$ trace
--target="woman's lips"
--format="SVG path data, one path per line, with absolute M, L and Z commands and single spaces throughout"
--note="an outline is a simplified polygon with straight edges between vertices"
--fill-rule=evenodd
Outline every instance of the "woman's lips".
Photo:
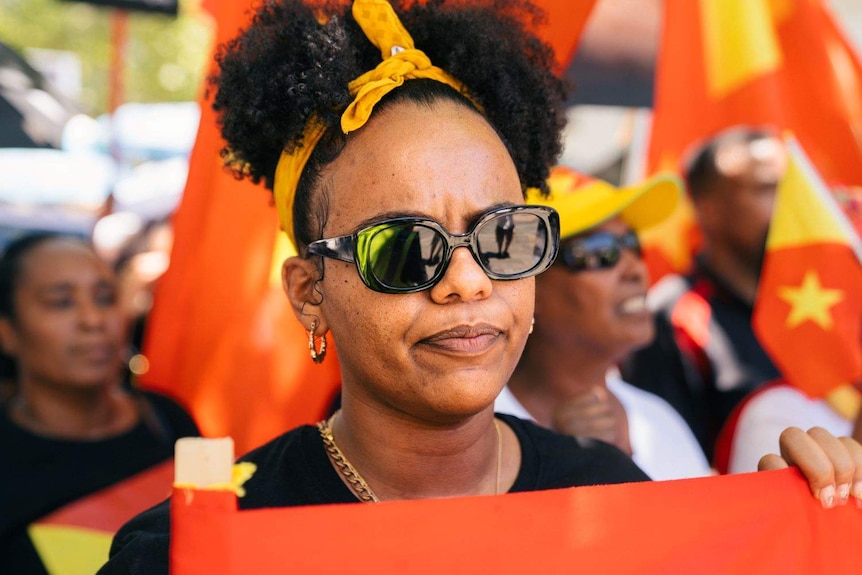
M 502 332 L 499 328 L 486 324 L 480 324 L 473 326 L 463 325 L 441 331 L 421 340 L 420 343 L 449 353 L 470 354 L 477 354 L 485 352 L 495 344 Z
M 72 347 L 72 352 L 77 356 L 82 359 L 89 362 L 98 363 L 113 361 L 117 360 L 119 356 L 116 345 L 106 344 L 89 344 L 87 345 L 80 345 Z

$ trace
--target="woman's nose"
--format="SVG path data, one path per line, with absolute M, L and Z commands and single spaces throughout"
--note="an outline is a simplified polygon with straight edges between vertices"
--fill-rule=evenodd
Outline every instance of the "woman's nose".
M 464 246 L 453 249 L 451 258 L 445 273 L 439 282 L 431 288 L 431 298 L 438 303 L 447 303 L 454 300 L 465 301 L 479 300 L 488 297 L 493 290 L 493 282 L 474 258 L 469 247 Z

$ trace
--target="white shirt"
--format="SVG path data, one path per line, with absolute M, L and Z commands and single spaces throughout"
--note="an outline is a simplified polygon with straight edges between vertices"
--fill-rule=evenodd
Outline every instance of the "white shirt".
M 608 389 L 618 398 L 624 409 L 628 420 L 629 434 L 635 463 L 654 480 L 679 479 L 712 475 L 712 471 L 695 437 L 681 416 L 664 400 L 656 395 L 635 387 L 610 373 L 606 378 Z M 495 401 L 495 411 L 534 421 L 532 416 L 506 386 Z
M 756 472 L 759 459 L 764 455 L 770 453 L 779 453 L 779 436 L 786 427 L 795 426 L 805 430 L 815 426 L 820 426 L 836 436 L 850 436 L 853 430 L 853 422 L 836 413 L 824 400 L 811 398 L 790 384 L 771 387 L 757 393 L 743 405 L 733 435 L 728 466 L 728 473 Z

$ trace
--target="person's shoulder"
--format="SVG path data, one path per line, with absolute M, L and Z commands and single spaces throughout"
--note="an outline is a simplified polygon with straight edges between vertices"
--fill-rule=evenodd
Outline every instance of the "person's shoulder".
M 745 409 L 756 411 L 766 407 L 779 410 L 805 407 L 819 403 L 820 399 L 811 397 L 801 389 L 783 380 L 779 380 L 766 385 L 761 386 L 748 394 L 744 400 Z
M 738 406 L 738 419 L 734 435 L 734 442 L 745 440 L 755 433 L 764 433 L 764 429 L 772 428 L 779 431 L 791 425 L 806 429 L 815 426 L 823 427 L 835 435 L 844 435 L 852 432 L 852 422 L 839 414 L 823 399 L 810 396 L 801 389 L 783 380 L 779 380 L 760 387 L 747 395 Z
M 307 425 L 302 425 L 281 434 L 241 456 L 238 460 L 251 462 L 260 467 L 275 461 L 282 461 L 286 458 L 290 458 L 296 451 L 304 449 L 313 442 L 318 435 L 317 429 L 313 426 Z
M 246 494 L 240 501 L 240 507 L 244 509 L 301 505 L 330 502 L 317 496 L 327 477 L 327 472 L 334 474 L 323 449 L 317 427 L 304 425 L 286 432 L 241 456 L 237 461 L 254 463 L 255 467 L 254 473 L 244 486 Z
M 151 406 L 159 424 L 165 427 L 165 431 L 170 437 L 175 439 L 183 437 L 196 436 L 201 435 L 197 424 L 187 409 L 174 399 L 164 394 L 149 390 L 143 390 L 139 392 L 142 398 Z
M 170 504 L 168 500 L 138 515 L 125 524 L 114 537 L 111 549 L 109 562 L 99 571 L 98 575 L 168 574 L 170 531 Z M 288 503 L 279 493 L 289 491 L 284 484 L 284 465 L 301 466 L 302 457 L 296 454 L 313 442 L 316 431 L 313 426 L 301 426 L 281 435 L 242 456 L 237 460 L 254 463 L 257 469 L 245 485 L 246 495 L 237 502 L 242 509 L 284 505 Z
M 116 534 L 113 539 L 107 563 L 98 571 L 96 575 L 167 575 L 169 570 L 170 522 L 170 501 L 165 501 L 136 516 L 125 524 Z
M 630 458 L 616 447 L 606 443 L 588 438 L 562 435 L 531 422 L 499 413 L 499 418 L 512 428 L 521 443 L 522 469 L 512 491 L 523 491 L 642 481 L 650 479 Z

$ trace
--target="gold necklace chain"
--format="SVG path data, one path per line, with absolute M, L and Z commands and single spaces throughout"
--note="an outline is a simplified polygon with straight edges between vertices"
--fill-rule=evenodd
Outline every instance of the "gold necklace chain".
M 335 418 L 340 412 L 340 410 L 334 413 L 328 420 L 318 422 L 317 426 L 323 442 L 325 450 L 338 471 L 346 481 L 349 487 L 356 497 L 362 502 L 371 502 L 375 503 L 380 501 L 368 485 L 364 479 L 344 455 L 335 442 L 332 430 L 332 424 Z
M 344 455 L 335 442 L 332 430 L 333 421 L 340 412 L 340 410 L 334 413 L 329 419 L 317 423 L 317 427 L 321 436 L 325 450 L 338 471 L 345 480 L 353 493 L 361 502 L 375 503 L 380 501 L 362 476 Z M 495 487 L 495 494 L 499 494 L 501 481 L 503 442 L 499 423 L 495 417 L 494 424 L 497 440 L 497 453 Z

